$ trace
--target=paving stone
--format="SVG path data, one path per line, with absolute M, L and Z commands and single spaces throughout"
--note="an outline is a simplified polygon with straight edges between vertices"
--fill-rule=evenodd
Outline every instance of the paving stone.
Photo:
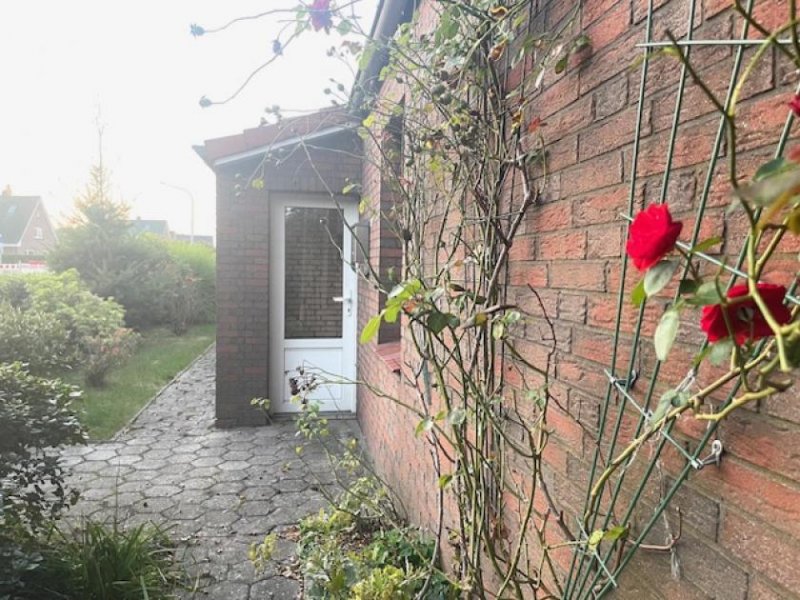
M 201 477 L 197 478 L 191 478 L 186 480 L 182 483 L 183 489 L 206 489 L 212 486 L 215 482 L 212 478 L 208 477 Z
M 243 480 L 241 481 L 226 481 L 218 483 L 211 487 L 208 491 L 209 495 L 230 494 L 238 494 L 248 487 Z
M 157 470 L 161 469 L 167 465 L 167 461 L 163 459 L 159 459 L 143 458 L 140 462 L 136 463 L 136 469 L 141 471 L 148 470 Z
M 86 454 L 83 458 L 88 461 L 106 461 L 113 458 L 117 457 L 117 453 L 115 449 L 105 448 L 101 446 L 95 450 Z
M 200 450 L 203 446 L 199 443 L 181 443 L 173 448 L 173 454 L 192 454 Z
M 178 591 L 178 598 L 223 600 L 272 599 L 293 600 L 300 592 L 299 582 L 280 576 L 287 561 L 293 560 L 294 543 L 279 537 L 275 556 L 261 573 L 257 573 L 246 557 L 250 542 L 260 543 L 266 534 L 294 524 L 324 504 L 317 478 L 330 482 L 330 468 L 319 448 L 309 447 L 300 461 L 295 454 L 295 428 L 293 422 L 280 422 L 264 428 L 214 429 L 214 355 L 209 352 L 163 391 L 148 406 L 114 441 L 64 449 L 65 463 L 71 465 L 70 483 L 83 491 L 82 498 L 67 517 L 70 522 L 84 514 L 103 520 L 116 514 L 126 527 L 151 522 L 162 524 L 179 546 L 179 557 L 189 572 L 199 577 L 201 588 L 196 592 Z M 358 435 L 357 425 L 346 421 L 331 422 L 332 435 L 344 439 Z
M 190 463 L 194 458 L 194 454 L 178 454 L 170 457 L 170 462 L 173 463 L 183 464 Z M 172 466 L 177 466 L 176 464 Z
M 166 468 L 158 471 L 151 481 L 152 485 L 165 485 L 182 488 L 182 484 L 190 474 L 188 472 L 182 473 L 175 473 Z M 192 472 L 192 476 L 197 476 L 196 474 Z M 186 468 L 184 471 L 188 471 Z
M 173 485 L 161 484 L 163 485 L 156 485 L 147 488 L 143 491 L 147 497 L 158 497 L 162 496 L 167 497 L 171 497 L 177 495 L 181 490 L 181 486 Z
M 109 497 L 115 494 L 115 489 L 112 487 L 92 487 L 82 492 L 81 497 L 82 500 L 90 501 L 95 500 L 101 500 Z
M 213 467 L 218 465 L 223 462 L 223 458 L 219 456 L 200 456 L 202 457 L 195 458 L 191 461 L 192 467 Z
M 177 504 L 162 512 L 162 513 L 166 518 L 178 520 L 179 519 L 196 519 L 201 516 L 204 515 L 207 509 L 199 504 L 182 502 L 178 502 Z
M 72 473 L 96 473 L 108 465 L 104 462 L 95 461 L 85 461 L 71 467 Z
M 226 447 L 223 445 L 218 446 L 208 447 L 203 447 L 199 450 L 194 453 L 194 456 L 199 457 L 218 457 L 222 455 L 226 451 Z
M 244 501 L 263 501 L 271 499 L 279 493 L 277 489 L 273 486 L 248 486 L 240 495 Z
M 251 451 L 237 450 L 239 451 L 231 451 L 224 453 L 223 458 L 227 461 L 243 461 L 247 462 L 253 456 L 253 452 Z M 249 467 L 249 461 L 248 464 Z
M 172 450 L 166 448 L 152 449 L 146 451 L 143 455 L 144 458 L 149 459 L 154 459 L 158 460 L 167 458 L 172 456 L 173 452 Z
M 226 581 L 212 585 L 204 589 L 198 591 L 196 598 L 209 598 L 215 600 L 241 600 L 249 598 L 249 584 L 244 583 L 230 582 Z
M 233 494 L 220 494 L 211 496 L 202 502 L 203 506 L 208 509 L 217 511 L 232 510 L 238 507 L 241 503 L 242 499 L 239 495 Z
M 282 577 L 276 577 L 258 582 L 251 586 L 249 600 L 292 600 L 300 597 L 300 585 L 298 581 Z
M 278 483 L 281 493 L 300 492 L 308 489 L 312 484 L 307 481 L 298 479 L 282 479 L 278 478 L 277 485 Z
M 250 465 L 246 461 L 240 460 L 235 460 L 231 461 L 226 461 L 219 465 L 219 468 L 225 471 L 234 471 L 247 469 Z
M 118 455 L 111 461 L 113 465 L 131 465 L 143 459 L 139 454 L 130 454 Z
M 114 464 L 111 464 L 97 470 L 96 474 L 101 477 L 106 478 L 110 478 L 120 480 L 132 472 L 131 467 Z

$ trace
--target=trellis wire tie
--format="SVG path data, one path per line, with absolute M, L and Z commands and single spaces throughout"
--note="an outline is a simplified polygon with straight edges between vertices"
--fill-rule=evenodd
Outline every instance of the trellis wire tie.
M 611 384 L 617 386 L 618 384 L 626 386 L 628 388 L 632 388 L 637 380 L 639 375 L 637 371 L 633 369 L 630 374 L 629 378 L 620 378 L 613 375 L 606 371 L 605 372 Z
M 692 255 L 702 259 L 715 265 L 732 274 L 744 279 L 748 279 L 748 274 L 740 269 L 731 266 L 718 259 L 703 252 L 693 251 L 691 246 L 685 242 L 677 241 L 676 246 Z M 786 294 L 784 300 L 800 306 L 800 298 L 790 294 Z M 623 213 L 619 214 L 629 222 L 634 221 L 632 217 Z
M 652 411 L 646 410 L 641 406 L 635 400 L 619 383 L 619 379 L 607 370 L 605 370 L 605 374 L 623 397 L 626 400 L 635 407 L 638 412 L 648 421 L 652 418 Z M 702 468 L 702 462 L 698 460 L 686 451 L 682 444 L 677 441 L 662 429 L 659 434 L 669 441 L 684 457 L 694 468 L 698 470 Z
M 618 585 L 613 575 L 605 563 L 601 558 L 596 548 L 590 550 L 591 553 L 597 561 L 601 568 L 608 577 L 611 584 L 616 588 Z M 577 523 L 582 536 L 582 540 L 586 542 L 586 548 L 589 549 L 589 537 L 584 529 L 580 519 L 576 518 Z
M 699 470 L 706 466 L 713 464 L 718 467 L 719 467 L 722 454 L 724 449 L 721 440 L 715 439 L 712 443 L 711 452 L 707 457 L 699 460 L 701 467 L 694 467 Z

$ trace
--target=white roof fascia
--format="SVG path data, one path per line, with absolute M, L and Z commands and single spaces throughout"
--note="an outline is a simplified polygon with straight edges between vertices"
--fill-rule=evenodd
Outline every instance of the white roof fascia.
M 297 136 L 272 144 L 261 146 L 257 148 L 218 159 L 214 163 L 215 167 L 232 163 L 264 154 L 268 152 L 295 145 L 301 142 L 311 141 L 348 130 L 354 129 L 355 125 L 340 125 L 304 135 Z

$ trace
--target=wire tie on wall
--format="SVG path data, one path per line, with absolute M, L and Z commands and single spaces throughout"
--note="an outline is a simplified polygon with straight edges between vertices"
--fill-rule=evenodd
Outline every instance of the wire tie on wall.
M 618 387 L 620 386 L 624 386 L 629 389 L 633 388 L 634 385 L 638 378 L 639 374 L 634 368 L 630 374 L 629 378 L 620 378 L 613 375 L 607 370 L 604 371 L 609 380 L 611 384 Z
M 710 454 L 706 457 L 697 461 L 700 466 L 694 468 L 699 470 L 709 465 L 713 464 L 717 467 L 719 467 L 722 454 L 724 450 L 722 440 L 716 439 L 712 442 Z
M 597 561 L 603 571 L 607 576 L 611 584 L 616 588 L 619 587 L 614 576 L 600 556 L 597 550 L 597 546 L 589 551 Z M 589 537 L 582 525 L 580 518 L 576 518 L 579 529 L 581 533 L 582 539 L 586 544 L 585 546 L 588 551 L 589 547 Z

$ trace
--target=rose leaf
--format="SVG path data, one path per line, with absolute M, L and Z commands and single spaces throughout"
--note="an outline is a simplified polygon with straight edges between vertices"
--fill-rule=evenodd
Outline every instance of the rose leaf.
M 646 272 L 644 279 L 644 290 L 647 297 L 651 297 L 663 289 L 670 281 L 677 267 L 677 262 L 673 261 L 661 261 Z
M 634 306 L 639 307 L 643 303 L 647 296 L 645 292 L 644 279 L 640 280 L 632 291 L 631 296 L 631 300 Z
M 679 311 L 671 307 L 663 314 L 655 332 L 654 343 L 657 358 L 661 361 L 666 360 L 677 336 L 679 325 Z

